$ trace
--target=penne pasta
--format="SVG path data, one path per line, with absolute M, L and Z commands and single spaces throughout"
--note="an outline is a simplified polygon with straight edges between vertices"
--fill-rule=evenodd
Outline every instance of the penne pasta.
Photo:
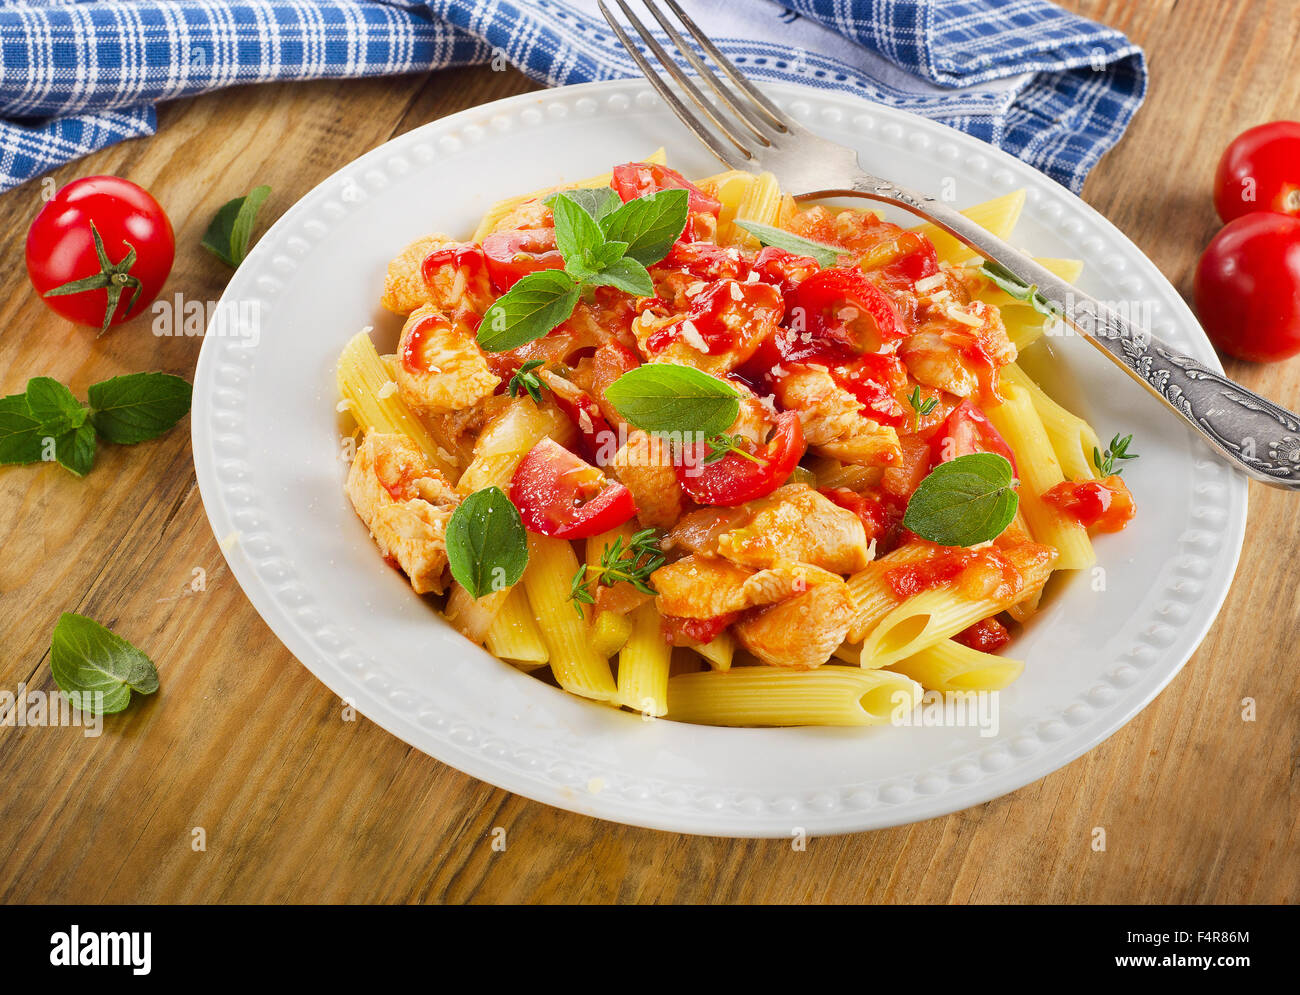
M 921 686 L 903 674 L 829 664 L 813 670 L 802 671 L 760 666 L 737 668 L 725 673 L 710 671 L 673 677 L 668 683 L 669 720 L 724 726 L 797 726 L 806 725 L 851 726 L 880 725 L 910 713 L 920 699 Z
M 616 703 L 647 715 L 660 716 L 666 714 L 669 677 L 673 648 L 663 637 L 660 625 L 660 616 L 652 603 L 646 603 L 635 609 L 631 616 L 632 630 L 627 642 L 619 652 Z
M 1023 662 L 980 651 L 946 638 L 912 655 L 891 665 L 888 670 L 902 674 L 916 681 L 925 689 L 943 692 L 981 691 L 1000 690 L 1010 685 L 1023 672 Z
M 1024 190 L 1020 189 L 964 209 L 961 213 L 1001 239 L 1008 240 L 1024 206 L 1026 194 Z M 954 236 L 930 223 L 925 223 L 910 229 L 926 236 L 934 245 L 940 261 L 959 265 L 978 256 L 976 252 Z
M 1060 553 L 1056 569 L 1081 569 L 1092 565 L 1096 558 L 1087 530 L 1080 523 L 1044 501 L 1041 495 L 1066 478 L 1063 469 L 1027 389 L 1009 382 L 1003 385 L 1004 402 L 987 410 L 986 414 L 1016 454 L 1020 481 L 1020 507 L 1034 539 L 1055 548 Z
M 999 370 L 1002 380 L 1026 391 L 1034 408 L 1042 423 L 1048 439 L 1066 477 L 1073 480 L 1095 478 L 1098 473 L 1093 461 L 1094 450 L 1100 450 L 1101 443 L 1095 432 L 1086 420 L 1068 411 L 1053 399 L 1014 362 Z
M 563 690 L 595 700 L 611 701 L 616 697 L 617 691 L 608 660 L 594 652 L 590 642 L 590 628 L 583 618 L 574 611 L 568 597 L 570 581 L 580 565 L 568 541 L 530 534 L 528 538 L 529 560 L 522 582 L 541 628 L 553 675 Z
M 518 584 L 506 591 L 500 608 L 494 615 L 485 634 L 485 647 L 497 657 L 504 659 L 525 670 L 535 669 L 549 662 L 549 653 L 523 586 Z

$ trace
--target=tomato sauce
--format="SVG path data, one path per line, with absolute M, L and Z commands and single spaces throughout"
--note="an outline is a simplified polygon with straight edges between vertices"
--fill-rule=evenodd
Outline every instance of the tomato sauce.
M 976 550 L 960 547 L 946 547 L 925 542 L 931 553 L 924 559 L 892 567 L 884 572 L 884 579 L 897 598 L 906 599 L 928 590 L 956 583 L 960 585 L 963 595 L 974 598 L 1003 598 L 1011 596 L 1023 586 L 1024 578 L 998 548 L 991 546 Z
M 739 618 L 740 613 L 734 612 L 703 619 L 697 619 L 662 615 L 662 629 L 665 641 L 673 645 L 688 645 L 692 642 L 706 644 L 713 641 L 731 624 Z
M 427 255 L 422 262 L 422 276 L 427 284 L 431 284 L 438 271 L 443 267 L 449 265 L 465 270 L 468 276 L 485 271 L 486 261 L 482 247 L 474 243 L 469 243 L 461 246 L 437 249 Z
M 1117 532 L 1123 529 L 1135 514 L 1135 503 L 1131 493 L 1118 474 L 1098 480 L 1065 481 L 1049 489 L 1043 496 L 1044 501 L 1059 509 L 1087 528 L 1095 528 L 1104 532 Z
M 428 314 L 421 318 L 411 329 L 407 336 L 401 355 L 401 363 L 410 372 L 417 375 L 428 374 L 432 371 L 425 354 L 425 342 L 429 335 L 438 330 L 449 328 L 450 324 L 446 318 L 439 314 Z

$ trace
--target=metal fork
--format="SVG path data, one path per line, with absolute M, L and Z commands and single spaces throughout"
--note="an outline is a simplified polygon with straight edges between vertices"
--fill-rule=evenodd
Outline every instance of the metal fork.
M 693 81 L 623 0 L 616 0 L 627 20 L 687 99 L 703 113 L 693 111 L 635 44 L 602 0 L 599 7 L 614 33 L 652 85 L 682 121 L 724 164 L 733 169 L 771 171 L 797 199 L 853 195 L 898 206 L 944 229 L 1042 295 L 1081 335 L 1199 433 L 1217 453 L 1254 479 L 1286 489 L 1300 489 L 1300 417 L 1165 344 L 1148 331 L 1068 283 L 939 200 L 863 170 L 853 150 L 813 134 L 786 114 L 728 61 L 675 0 L 663 0 L 700 49 L 722 70 L 725 81 L 701 58 L 655 0 L 643 1 L 677 52 L 696 73 Z M 701 84 L 713 93 L 713 100 L 701 92 Z

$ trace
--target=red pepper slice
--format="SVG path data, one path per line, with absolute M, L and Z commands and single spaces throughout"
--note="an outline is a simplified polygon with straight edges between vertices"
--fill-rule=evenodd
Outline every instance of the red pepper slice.
M 537 534 L 566 539 L 586 538 L 603 533 L 631 519 L 637 510 L 630 491 L 622 484 L 609 479 L 601 472 L 549 438 L 543 438 L 521 460 L 511 480 L 509 497 L 516 506 L 526 528 Z
M 765 496 L 787 481 L 806 449 L 801 425 L 795 412 L 782 412 L 777 417 L 775 430 L 765 447 L 748 458 L 732 451 L 715 462 L 706 464 L 702 461 L 709 450 L 704 442 L 691 446 L 676 465 L 677 477 L 683 489 L 692 499 L 701 504 L 730 507 Z

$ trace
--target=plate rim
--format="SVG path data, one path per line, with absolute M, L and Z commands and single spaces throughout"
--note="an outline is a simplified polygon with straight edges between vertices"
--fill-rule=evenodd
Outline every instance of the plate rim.
M 791 819 L 778 831 L 760 819 L 746 826 L 746 816 L 720 811 L 712 815 L 697 809 L 668 810 L 643 806 L 609 794 L 591 793 L 534 778 L 515 768 L 491 762 L 480 750 L 454 748 L 448 741 L 435 753 L 418 724 L 385 705 L 379 693 L 358 697 L 352 685 L 343 692 L 342 672 L 322 661 L 318 650 L 273 595 L 245 557 L 219 541 L 222 554 L 248 602 L 299 663 L 339 698 L 355 698 L 357 710 L 389 733 L 445 764 L 484 782 L 561 809 L 621 823 L 677 833 L 745 838 L 788 836 Z M 1214 609 L 1179 632 L 1195 632 L 1180 660 L 1148 690 L 1130 698 L 1095 731 L 1063 751 L 1048 750 L 965 788 L 959 787 L 890 807 L 844 808 L 804 819 L 808 835 L 829 836 L 913 823 L 967 809 L 1025 787 L 1066 766 L 1117 733 L 1162 692 L 1198 650 L 1226 600 L 1240 560 L 1248 508 L 1246 481 L 1229 471 L 1227 488 L 1240 502 L 1240 514 L 1224 526 L 1223 542 L 1231 546 L 1230 569 L 1224 569 L 1218 592 L 1206 600 Z M 268 261 L 277 238 L 301 214 L 322 200 L 341 179 L 438 133 L 469 128 L 500 113 L 545 100 L 616 91 L 652 93 L 643 79 L 618 79 L 579 84 L 519 94 L 475 106 L 429 122 L 385 142 L 343 165 L 307 192 L 267 230 L 244 262 L 249 276 L 234 275 L 220 298 L 223 305 L 241 283 L 255 281 L 260 265 Z M 1202 358 L 1221 371 L 1221 365 L 1183 298 L 1144 252 L 1099 212 L 1055 180 L 1005 152 L 940 122 L 834 90 L 789 83 L 768 83 L 763 89 L 792 98 L 832 98 L 891 123 L 940 129 L 959 146 L 1019 170 L 1029 170 L 1133 258 L 1142 260 L 1171 292 L 1179 307 L 1173 320 L 1190 323 Z M 194 373 L 194 414 L 191 435 L 197 481 L 208 522 L 218 540 L 230 531 L 217 517 L 230 515 L 215 474 L 209 418 L 214 367 L 221 335 L 208 326 Z M 213 322 L 220 321 L 225 308 L 217 306 Z

